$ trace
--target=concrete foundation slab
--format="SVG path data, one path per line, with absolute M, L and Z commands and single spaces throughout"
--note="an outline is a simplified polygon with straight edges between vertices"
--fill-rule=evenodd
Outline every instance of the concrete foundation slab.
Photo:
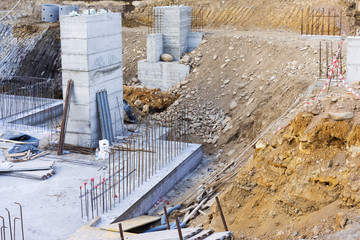
M 175 85 L 182 80 L 189 74 L 190 70 L 190 66 L 181 64 L 177 62 L 158 62 L 154 63 L 146 61 L 147 60 L 143 60 L 138 62 L 138 78 L 143 84 L 149 88 L 159 88 L 165 91 L 171 86 Z
M 147 212 L 160 197 L 165 195 L 174 185 L 192 170 L 200 163 L 202 156 L 202 147 L 198 144 L 189 144 L 187 148 L 183 150 L 180 154 L 159 171 L 146 182 L 139 187 L 126 198 L 120 202 L 120 204 L 113 208 L 113 210 L 107 213 L 102 216 L 102 222 L 100 226 L 105 226 L 111 223 L 139 216 Z

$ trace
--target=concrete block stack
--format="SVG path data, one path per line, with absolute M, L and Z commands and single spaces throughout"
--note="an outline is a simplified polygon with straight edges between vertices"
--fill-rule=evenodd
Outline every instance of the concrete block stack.
M 77 16 L 73 17 L 69 16 L 60 16 L 60 22 L 62 53 L 62 74 L 64 97 L 68 79 L 72 79 L 74 83 L 70 105 L 70 109 L 65 142 L 73 145 L 87 147 L 98 147 L 98 142 L 101 138 L 101 133 L 96 100 L 96 92 L 103 89 L 107 90 L 113 128 L 115 137 L 122 132 L 123 123 L 123 119 L 122 64 L 122 39 L 121 14 L 117 13 L 107 13 L 109 14 L 85 15 Z

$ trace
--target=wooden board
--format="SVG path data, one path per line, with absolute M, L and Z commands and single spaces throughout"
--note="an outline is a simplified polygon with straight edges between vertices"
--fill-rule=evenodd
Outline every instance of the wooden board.
M 118 224 L 121 223 L 122 225 L 123 231 L 128 231 L 132 229 L 146 225 L 157 221 L 161 219 L 161 217 L 159 216 L 153 216 L 144 215 L 130 219 L 125 220 L 120 222 L 111 224 L 106 226 L 101 227 L 102 230 L 105 230 L 115 232 L 119 232 L 119 229 Z
M 129 237 L 128 240 L 179 240 L 178 232 L 177 228 L 173 230 L 167 230 L 154 232 L 139 234 L 132 236 Z M 182 234 L 184 239 L 187 239 L 199 233 L 202 229 L 200 228 L 183 228 L 182 230 Z

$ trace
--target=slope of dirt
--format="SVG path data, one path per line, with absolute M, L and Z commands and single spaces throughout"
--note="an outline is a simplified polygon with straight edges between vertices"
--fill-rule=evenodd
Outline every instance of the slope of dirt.
M 291 121 L 289 126 L 273 137 L 267 142 L 258 142 L 253 157 L 240 171 L 231 186 L 227 188 L 220 198 L 230 229 L 234 231 L 239 238 L 259 238 L 263 239 L 276 238 L 281 239 L 288 238 L 293 239 L 302 238 L 331 237 L 332 232 L 351 224 L 351 219 L 356 220 L 359 213 L 357 206 L 360 200 L 359 183 L 360 146 L 359 138 L 360 130 L 360 100 L 347 94 L 339 96 L 327 97 L 316 102 L 305 111 L 300 113 Z M 221 228 L 221 221 L 216 208 L 213 206 L 210 226 L 216 229 Z M 335 120 L 337 115 L 348 114 L 348 120 Z
M 227 0 L 219 0 L 213 1 L 205 0 L 195 1 L 185 0 L 180 4 L 185 5 L 193 6 L 198 22 L 203 24 L 205 27 L 229 29 L 233 28 L 245 30 L 268 29 L 285 29 L 300 32 L 302 21 L 302 17 L 306 20 L 310 14 L 311 9 L 315 9 L 315 15 L 318 16 L 331 11 L 331 15 L 334 15 L 334 9 L 342 12 L 344 17 L 342 22 L 336 21 L 336 28 L 339 29 L 341 24 L 344 33 L 350 33 L 351 28 L 354 24 L 354 1 L 336 0 L 326 0 L 308 1 L 304 0 L 292 1 L 277 0 L 273 1 L 259 0 L 255 1 L 241 0 L 243 1 Z M 137 8 L 130 14 L 125 14 L 125 17 L 137 22 L 147 25 L 151 23 L 151 18 L 147 17 L 153 6 L 168 5 L 170 1 L 147 1 L 148 5 L 144 4 Z M 327 22 L 320 18 L 316 18 L 311 20 L 321 28 L 324 25 L 327 29 Z

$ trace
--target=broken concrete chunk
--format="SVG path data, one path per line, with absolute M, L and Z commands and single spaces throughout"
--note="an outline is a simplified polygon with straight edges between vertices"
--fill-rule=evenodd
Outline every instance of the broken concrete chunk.
M 238 105 L 235 101 L 232 101 L 230 105 L 230 110 L 231 110 L 235 109 Z
M 161 55 L 160 58 L 162 61 L 167 62 L 172 62 L 174 59 L 172 55 L 164 53 L 164 54 Z
M 338 121 L 352 119 L 354 116 L 355 115 L 351 112 L 339 112 L 335 113 L 333 112 L 329 112 L 328 115 L 331 119 Z

